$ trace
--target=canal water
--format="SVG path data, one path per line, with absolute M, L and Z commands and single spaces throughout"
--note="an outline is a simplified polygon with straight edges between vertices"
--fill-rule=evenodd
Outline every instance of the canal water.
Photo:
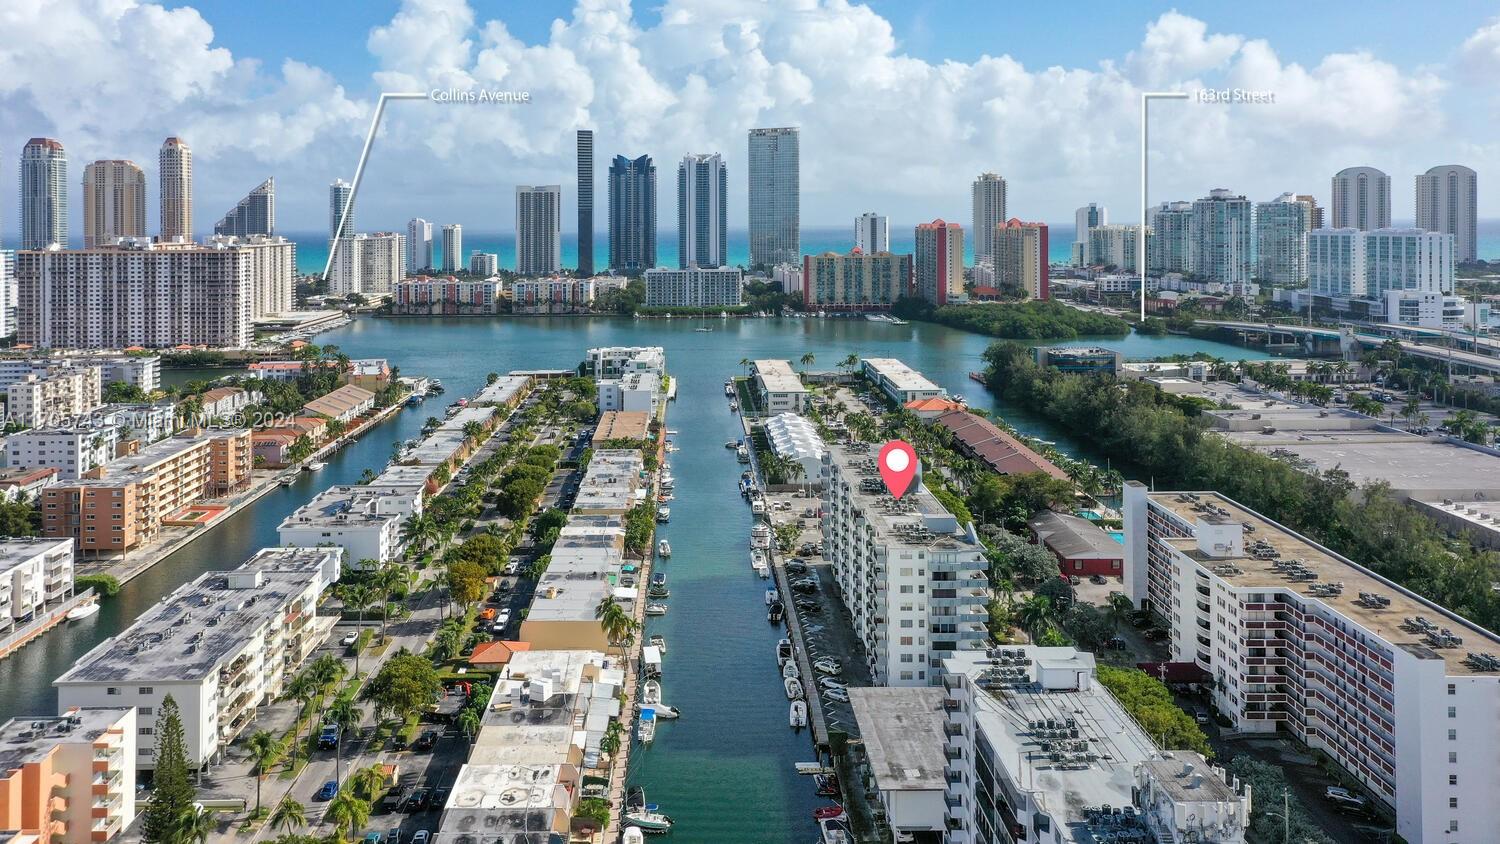
M 946 389 L 1065 450 L 1089 456 L 1089 449 L 1028 415 L 999 403 L 966 374 L 979 369 L 990 338 L 925 323 L 897 326 L 860 320 L 643 320 L 595 318 L 509 319 L 367 319 L 319 336 L 316 342 L 337 344 L 352 357 L 386 357 L 405 374 L 441 377 L 447 395 L 396 415 L 332 457 L 323 471 L 303 474 L 292 487 L 278 488 L 131 582 L 93 618 L 55 630 L 0 663 L 0 720 L 23 714 L 55 714 L 55 694 L 49 683 L 89 648 L 120 630 L 161 596 L 205 571 L 235 567 L 260 547 L 276 545 L 276 527 L 285 516 L 329 484 L 355 482 L 365 468 L 380 469 L 390 457 L 393 444 L 417 435 L 425 418 L 481 386 L 487 372 L 576 366 L 589 346 L 662 345 L 680 392 L 667 417 L 680 450 L 670 457 L 677 483 L 671 523 L 662 528 L 675 553 L 665 567 L 672 592 L 669 615 L 648 621 L 647 632 L 665 634 L 664 700 L 684 713 L 679 721 L 661 723 L 654 745 L 632 755 L 631 780 L 678 821 L 671 838 L 687 842 L 778 842 L 817 835 L 809 816 L 815 800 L 810 779 L 794 775 L 792 762 L 813 758 L 806 733 L 793 734 L 787 725 L 787 705 L 773 655 L 780 633 L 766 623 L 762 582 L 751 573 L 748 560 L 749 514 L 734 486 L 741 469 L 723 443 L 740 435 L 722 392 L 723 380 L 742 371 L 741 359 L 817 357 L 813 369 L 831 369 L 847 355 L 900 358 Z M 1201 351 L 1232 360 L 1260 355 L 1245 349 L 1182 337 L 1132 337 L 1074 342 L 1069 345 L 1108 345 L 1135 359 Z

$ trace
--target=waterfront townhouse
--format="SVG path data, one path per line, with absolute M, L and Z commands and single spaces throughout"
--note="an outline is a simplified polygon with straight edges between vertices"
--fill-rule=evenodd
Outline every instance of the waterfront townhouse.
M 345 382 L 372 392 L 377 392 L 391 384 L 391 369 L 387 360 L 383 358 L 369 358 L 350 360 L 342 377 Z
M 865 649 L 875 683 L 881 685 L 924 686 L 937 683 L 940 660 L 955 651 L 983 648 L 986 642 L 987 604 L 991 597 L 984 549 L 971 525 L 962 525 L 920 484 L 898 500 L 889 495 L 876 466 L 876 452 L 866 444 L 828 447 L 822 468 L 825 556 L 832 562 L 839 591 Z
M 640 451 L 633 449 L 606 449 L 594 451 L 579 487 L 573 507 L 573 513 L 622 515 L 644 500 L 646 492 L 644 462 Z
M 305 361 L 291 360 L 253 361 L 247 366 L 249 377 L 266 381 L 287 382 L 294 382 L 310 369 L 310 363 Z
M 866 358 L 861 360 L 861 371 L 878 389 L 899 406 L 915 400 L 946 396 L 945 391 L 898 359 L 884 358 Z
M 534 379 L 528 375 L 509 374 L 498 378 L 494 383 L 487 385 L 479 391 L 471 402 L 470 405 L 500 407 L 509 410 L 514 409 L 530 392 Z
M 515 653 L 495 687 L 469 753 L 441 810 L 436 837 L 455 841 L 488 839 L 496 835 L 521 844 L 570 840 L 572 818 L 582 797 L 583 773 L 600 767 L 604 760 L 599 748 L 610 721 L 621 716 L 618 697 L 624 686 L 624 670 L 602 652 L 533 650 Z
M 137 715 L 132 707 L 72 708 L 57 716 L 25 716 L 0 724 L 0 830 L 0 841 L 13 834 L 16 842 L 32 835 L 36 844 L 90 844 L 112 840 L 133 822 L 137 812 L 135 774 Z
M 44 489 L 41 502 L 43 534 L 49 537 L 73 537 L 81 552 L 121 553 L 153 538 L 170 519 L 190 517 L 189 506 L 206 497 L 239 488 L 249 481 L 252 461 L 250 431 L 241 429 L 205 431 L 194 430 L 144 447 L 138 453 L 89 470 L 80 478 Z
M 500 416 L 495 407 L 471 405 L 463 408 L 446 419 L 418 443 L 404 453 L 400 461 L 405 464 L 431 466 L 434 470 L 440 466 L 456 467 L 474 446 L 463 429 L 472 421 L 488 427 Z
M 67 427 L 45 428 L 22 431 L 11 435 L 5 441 L 7 467 L 15 468 L 32 468 L 50 467 L 58 469 L 60 481 L 74 480 L 115 458 L 119 432 L 113 426 L 75 425 Z
M 261 400 L 260 394 L 235 387 L 220 387 L 209 389 L 197 397 L 202 407 L 201 416 L 204 421 L 219 420 L 227 420 L 243 412 L 245 408 Z M 239 424 L 245 424 L 242 420 Z
M 61 712 L 73 707 L 136 707 L 140 724 L 135 768 L 154 769 L 156 721 L 163 699 L 170 694 L 180 709 L 189 766 L 198 767 L 218 760 L 221 753 L 254 719 L 256 707 L 273 699 L 326 636 L 336 619 L 316 617 L 319 594 L 338 578 L 342 552 L 334 548 L 273 548 L 260 551 L 237 570 L 209 572 L 182 586 L 142 614 L 129 628 L 92 649 L 54 682 Z
M 785 412 L 800 413 L 805 411 L 810 401 L 810 394 L 788 360 L 766 359 L 753 361 L 752 368 L 755 391 L 760 400 L 763 412 L 774 415 Z
M 399 315 L 435 315 L 494 314 L 499 312 L 503 294 L 503 281 L 498 277 L 468 280 L 460 280 L 452 276 L 436 278 L 424 276 L 397 281 L 393 289 L 392 310 Z
M 1500 789 L 1500 637 L 1217 493 L 1153 493 L 1137 482 L 1125 485 L 1123 510 L 1127 537 L 1126 593 L 1169 624 L 1172 660 L 1192 664 L 1211 675 L 1214 705 L 1238 733 L 1282 734 L 1323 753 L 1396 813 L 1396 833 L 1413 844 L 1491 841 L 1500 823 L 1500 807 L 1493 798 Z
M 524 314 L 556 314 L 587 313 L 592 307 L 597 291 L 594 279 L 588 278 L 549 277 L 541 278 L 517 279 L 510 286 L 512 312 Z
M 586 365 L 590 375 L 598 379 L 615 378 L 629 371 L 654 371 L 658 373 L 665 372 L 665 355 L 663 347 L 606 347 L 592 348 L 587 351 Z
M 821 483 L 822 461 L 826 448 L 815 426 L 804 417 L 793 413 L 781 413 L 768 420 L 764 427 L 767 440 L 772 452 L 778 457 L 792 461 L 802 469 L 801 475 L 787 479 L 794 483 L 817 485 Z
M 367 389 L 350 384 L 340 387 L 321 397 L 308 402 L 304 406 L 304 413 L 326 416 L 343 423 L 348 423 L 360 416 L 369 412 L 374 408 L 375 394 Z
M 664 350 L 660 347 L 608 347 L 589 349 L 585 366 L 598 383 L 598 406 L 601 411 L 617 410 L 646 412 L 654 416 L 664 396 L 663 382 L 666 370 Z
M 948 409 L 932 420 L 934 424 L 949 431 L 959 452 L 973 459 L 981 461 L 995 472 L 1007 475 L 1041 472 L 1057 479 L 1068 479 L 1066 472 L 1030 448 L 1013 435 L 1000 428 L 992 421 L 963 409 Z M 914 411 L 921 415 L 922 411 L 919 407 Z
M 649 435 L 649 425 L 651 418 L 647 413 L 636 411 L 604 411 L 595 426 L 591 442 L 592 447 L 599 448 L 612 440 L 626 440 L 645 441 Z
M 50 625 L 47 615 L 62 612 L 74 589 L 74 553 L 72 540 L 48 540 L 37 538 L 7 538 L 0 541 L 0 657 Z
M 607 650 L 610 646 L 595 613 L 601 601 L 612 596 L 630 613 L 636 597 L 633 574 L 624 571 L 624 523 L 621 517 L 613 515 L 574 515 L 562 530 L 551 552 L 551 561 L 535 589 L 532 603 L 520 628 L 519 639 L 538 649 L 583 650 Z
M 1091 844 L 1102 841 L 1198 842 L 1202 844 L 1244 844 L 1252 798 L 1263 799 L 1194 752 L 1162 750 L 1096 678 L 1094 655 L 1070 647 L 1023 646 L 950 654 L 942 661 L 942 689 L 850 689 L 850 698 L 871 759 L 871 769 L 894 830 L 900 833 L 935 833 L 949 844 L 1010 844 L 1014 841 Z
M 399 558 L 405 547 L 402 537 L 402 527 L 409 517 L 422 511 L 420 491 L 371 485 L 332 486 L 284 519 L 278 527 L 278 539 L 285 546 L 314 546 L 333 545 L 344 549 L 350 564 L 357 566 L 366 559 L 381 563 Z
M 31 372 L 11 382 L 6 388 L 6 416 L 8 421 L 31 427 L 73 424 L 101 403 L 101 371 L 97 366 L 78 367 L 54 367 L 42 373 Z

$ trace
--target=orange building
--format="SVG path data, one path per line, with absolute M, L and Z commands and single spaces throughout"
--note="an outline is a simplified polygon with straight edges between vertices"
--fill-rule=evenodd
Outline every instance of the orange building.
M 109 841 L 131 824 L 136 814 L 135 785 L 136 709 L 128 708 L 75 708 L 55 717 L 25 716 L 0 725 L 0 829 L 17 831 L 22 836 L 35 836 L 38 844 L 80 844 Z
M 208 432 L 194 431 L 149 445 L 137 453 L 91 470 L 78 480 L 49 487 L 42 492 L 43 534 L 50 537 L 71 537 L 77 540 L 79 552 L 114 553 L 129 550 L 157 534 L 166 518 L 202 498 L 227 492 L 248 483 L 252 466 L 251 436 L 249 430 L 217 430 Z

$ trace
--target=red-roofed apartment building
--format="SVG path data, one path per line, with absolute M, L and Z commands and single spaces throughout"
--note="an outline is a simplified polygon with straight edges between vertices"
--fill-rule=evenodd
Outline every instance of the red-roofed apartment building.
M 1068 476 L 1064 471 L 988 420 L 965 410 L 954 410 L 939 416 L 934 422 L 952 432 L 961 452 L 988 465 L 993 470 L 1002 474 L 1022 474 L 1034 472 L 1044 472 L 1053 477 L 1066 480 Z

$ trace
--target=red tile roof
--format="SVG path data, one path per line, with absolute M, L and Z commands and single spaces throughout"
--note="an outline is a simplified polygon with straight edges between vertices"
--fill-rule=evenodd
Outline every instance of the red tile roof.
M 1054 478 L 1067 479 L 1067 473 L 988 420 L 965 410 L 953 410 L 936 418 L 935 423 L 949 429 L 966 449 L 1001 474 L 1022 474 L 1043 471 Z
M 905 409 L 917 412 L 948 411 L 962 409 L 964 405 L 950 399 L 939 397 L 930 397 L 922 399 L 915 399 L 904 404 Z
M 473 651 L 468 661 L 471 665 L 506 665 L 516 653 L 530 650 L 530 643 L 517 641 L 494 641 L 478 645 Z

